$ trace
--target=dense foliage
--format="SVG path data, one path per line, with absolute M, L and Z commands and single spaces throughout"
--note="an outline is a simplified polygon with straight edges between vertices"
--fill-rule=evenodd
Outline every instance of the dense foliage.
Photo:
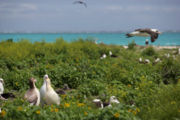
M 12 92 L 16 94 L 17 98 L 13 100 L 0 101 L 0 106 L 2 110 L 0 114 L 0 119 L 14 120 L 23 119 L 37 120 L 48 119 L 75 120 L 87 119 L 88 120 L 113 120 L 117 119 L 122 120 L 169 120 L 173 119 L 180 120 L 180 55 L 176 54 L 174 58 L 173 56 L 175 50 L 158 50 L 151 47 L 135 47 L 134 43 L 130 44 L 131 48 L 130 49 L 126 49 L 121 46 L 100 44 L 95 44 L 91 39 L 84 40 L 80 39 L 77 41 L 70 43 L 65 42 L 61 37 L 53 43 L 39 42 L 32 43 L 27 40 L 23 40 L 18 42 L 13 42 L 13 40 L 4 41 L 0 42 L 0 76 L 5 80 L 5 92 Z M 73 90 L 65 95 L 60 96 L 61 98 L 61 102 L 60 106 L 55 105 L 49 106 L 30 107 L 26 101 L 24 101 L 23 96 L 28 87 L 28 80 L 31 76 L 37 79 L 36 87 L 40 88 L 43 82 L 43 75 L 48 74 L 52 82 L 53 88 L 62 88 L 63 84 L 68 84 Z M 92 103 L 93 98 L 99 98 L 107 102 L 112 95 L 117 97 L 121 103 L 110 108 L 98 109 Z M 144 59 L 148 59 L 152 62 L 150 64 L 142 64 L 138 61 L 140 57 Z M 100 58 L 104 52 L 107 56 L 107 58 L 101 60 Z M 160 58 L 162 62 L 156 63 L 153 62 L 156 58 Z M 109 52 L 110 51 L 118 57 L 110 57 Z M 168 53 L 172 56 L 168 58 L 163 55 Z

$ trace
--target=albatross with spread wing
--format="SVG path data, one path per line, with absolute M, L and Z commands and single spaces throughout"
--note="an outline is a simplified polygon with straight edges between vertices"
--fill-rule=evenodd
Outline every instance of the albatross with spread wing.
M 160 32 L 156 29 L 151 29 L 148 28 L 144 29 L 137 29 L 134 31 L 125 35 L 128 37 L 138 36 L 149 37 L 150 35 L 151 38 L 151 42 L 153 42 L 157 39 L 159 34 L 161 34 L 161 32 Z
M 87 6 L 87 5 L 84 1 L 80 0 L 73 2 L 73 4 L 81 4 L 85 6 L 86 8 Z

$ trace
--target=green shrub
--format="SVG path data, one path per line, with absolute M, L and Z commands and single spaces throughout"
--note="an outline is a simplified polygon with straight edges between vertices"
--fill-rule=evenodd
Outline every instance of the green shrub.
M 169 85 L 167 86 L 161 86 L 161 88 L 157 90 L 153 90 L 151 95 L 147 95 L 149 96 L 145 98 L 144 101 L 145 104 L 142 105 L 140 109 L 141 109 L 140 116 L 143 120 L 155 120 L 153 119 L 162 120 L 169 120 L 176 119 L 180 118 L 179 109 L 180 103 L 179 99 L 180 101 L 179 91 L 180 93 L 180 87 L 179 85 L 175 86 Z
M 88 84 L 86 83 L 79 86 L 79 88 L 78 88 L 82 95 L 89 96 L 94 95 L 92 96 L 97 96 L 101 94 L 99 93 L 103 93 L 101 92 L 105 91 L 106 86 L 101 82 L 96 80 L 89 80 Z
M 180 65 L 179 61 L 173 60 L 173 58 L 169 58 L 164 60 L 159 68 L 160 68 L 159 71 L 161 73 L 163 81 L 165 84 L 169 84 L 171 83 L 175 84 L 177 83 L 179 78 L 180 78 Z
M 135 48 L 136 44 L 134 40 L 132 42 L 128 43 L 128 49 L 132 50 L 133 49 Z
M 156 53 L 153 47 L 150 47 L 146 48 L 144 51 L 143 49 L 142 55 L 145 56 L 152 56 L 156 55 Z
M 152 61 L 159 55 L 172 51 L 170 50 L 156 50 L 150 47 L 146 49 L 142 52 L 140 48 L 135 51 L 124 49 L 120 46 L 100 44 L 94 44 L 94 43 L 91 37 L 86 40 L 80 39 L 70 43 L 65 42 L 63 38 L 59 38 L 53 43 L 46 43 L 45 41 L 32 43 L 26 40 L 22 40 L 18 42 L 14 42 L 0 41 L 0 77 L 4 78 L 5 86 L 5 92 L 12 92 L 16 94 L 17 98 L 13 100 L 1 101 L 0 104 L 2 110 L 7 113 L 3 116 L 0 112 L 0 119 L 58 119 L 73 120 L 71 119 L 80 120 L 106 120 L 113 119 L 135 120 L 140 119 L 144 120 L 148 119 L 174 119 L 179 118 L 179 87 L 178 81 L 180 80 L 180 57 L 172 58 L 164 58 L 160 56 L 162 62 L 158 64 L 140 64 L 138 60 L 139 57 L 146 57 Z M 67 83 L 72 90 L 68 91 L 66 95 L 61 95 L 61 105 L 59 106 L 54 105 L 50 106 L 34 106 L 30 107 L 28 103 L 22 99 L 26 90 L 29 88 L 28 83 L 29 78 L 33 77 L 37 79 L 36 86 L 40 88 L 43 82 L 43 75 L 48 74 L 54 89 L 61 88 Z M 116 96 L 121 103 L 117 105 L 115 103 L 112 108 L 99 109 L 94 106 L 91 99 L 99 98 L 103 101 L 109 102 L 110 96 Z M 135 43 L 131 42 L 129 46 L 130 49 L 135 49 Z M 103 53 L 107 54 L 107 58 L 103 59 L 99 59 Z M 109 56 L 109 51 L 118 56 L 115 58 Z M 161 82 L 173 83 L 175 84 L 165 85 Z M 134 107 L 130 105 L 134 102 Z M 22 107 L 22 111 L 17 107 Z

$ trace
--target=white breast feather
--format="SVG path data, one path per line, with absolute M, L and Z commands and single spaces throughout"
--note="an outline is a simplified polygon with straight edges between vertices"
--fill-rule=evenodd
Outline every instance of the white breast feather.
M 48 104 L 55 104 L 59 105 L 60 103 L 60 98 L 57 93 L 52 89 L 54 88 L 50 88 L 46 93 L 45 98 L 45 102 Z
M 4 90 L 3 84 L 0 82 L 0 95 L 3 94 Z
M 44 100 L 44 99 L 46 92 L 46 84 L 45 81 L 40 89 L 40 94 L 41 102 L 45 101 Z
M 35 90 L 38 97 L 36 104 L 38 106 L 40 103 L 40 93 L 38 89 L 36 88 Z
M 130 35 L 135 36 L 142 36 L 149 37 L 150 35 L 146 33 L 142 33 L 138 31 L 133 31 L 135 32 L 131 32 Z

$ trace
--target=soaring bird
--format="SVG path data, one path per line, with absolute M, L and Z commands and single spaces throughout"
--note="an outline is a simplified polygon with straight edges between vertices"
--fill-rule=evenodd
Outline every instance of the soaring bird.
M 85 6 L 86 8 L 87 6 L 87 5 L 84 1 L 80 0 L 73 2 L 73 4 L 81 4 Z
M 148 37 L 150 36 L 151 38 L 151 42 L 153 42 L 157 39 L 159 34 L 161 34 L 161 32 L 160 32 L 156 29 L 151 29 L 147 28 L 145 29 L 137 29 L 133 32 L 129 33 L 126 34 L 127 37 L 139 36 Z
M 0 80 L 0 98 L 2 98 L 1 94 L 2 95 L 4 91 L 4 86 L 3 85 L 4 81 L 1 77 Z
M 34 105 L 38 106 L 40 103 L 40 94 L 38 89 L 37 89 L 35 84 L 36 80 L 37 79 L 31 78 L 29 81 L 29 83 L 30 89 L 26 92 L 24 98 L 31 104 L 29 105 Z
M 51 86 L 51 82 L 49 78 L 47 78 L 45 79 L 46 85 L 46 90 L 44 98 L 45 103 L 49 105 L 54 104 L 55 104 L 59 105 L 60 103 L 60 97 L 58 95 Z

